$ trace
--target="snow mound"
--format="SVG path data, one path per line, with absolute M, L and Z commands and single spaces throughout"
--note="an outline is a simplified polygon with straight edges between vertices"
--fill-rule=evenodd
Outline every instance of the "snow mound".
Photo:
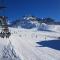
M 41 23 L 37 29 L 40 30 L 45 31 L 43 30 L 48 30 L 48 25 L 44 23 L 42 23 L 42 25 Z

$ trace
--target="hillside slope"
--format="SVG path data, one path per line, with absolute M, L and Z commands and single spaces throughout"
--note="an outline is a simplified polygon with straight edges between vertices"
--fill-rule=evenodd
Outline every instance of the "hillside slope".
M 60 49 L 59 44 L 60 46 L 60 40 L 59 42 L 58 37 L 60 37 L 60 34 L 56 32 L 41 31 L 33 30 L 34 29 L 29 29 L 15 28 L 10 28 L 11 34 L 11 35 L 8 39 L 4 38 L 5 39 L 1 38 L 0 39 L 0 45 L 1 43 L 0 47 L 0 56 L 1 54 L 1 52 L 3 48 L 1 48 L 2 47 L 6 45 L 6 47 L 9 43 L 10 42 L 12 43 L 10 44 L 14 47 L 11 48 L 13 48 L 15 52 L 17 57 L 19 57 L 15 60 L 21 60 L 19 59 L 24 60 L 60 60 Z M 3 58 L 2 60 L 4 60 Z M 12 60 L 14 60 L 13 58 Z

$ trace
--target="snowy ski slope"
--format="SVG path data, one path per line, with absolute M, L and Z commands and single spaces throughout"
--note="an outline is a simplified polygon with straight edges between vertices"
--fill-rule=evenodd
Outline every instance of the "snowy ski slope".
M 54 40 L 59 41 L 58 38 L 59 36 L 60 38 L 60 33 L 56 32 L 40 31 L 35 30 L 31 29 L 27 29 L 17 28 L 10 28 L 10 32 L 12 33 L 10 37 L 8 38 L 10 39 L 6 38 L 8 39 L 4 38 L 5 39 L 1 38 L 0 39 L 0 47 L 4 47 L 2 46 L 10 44 L 9 43 L 10 40 L 11 42 L 11 43 L 17 55 L 18 56 L 19 56 L 21 60 L 60 60 L 60 49 L 58 48 L 57 48 L 50 46 L 50 47 L 48 46 L 44 46 L 41 42 L 45 41 L 46 42 L 51 43 L 48 41 L 56 41 Z M 0 56 L 1 54 L 2 48 L 0 48 Z M 51 44 L 52 46 L 52 43 Z

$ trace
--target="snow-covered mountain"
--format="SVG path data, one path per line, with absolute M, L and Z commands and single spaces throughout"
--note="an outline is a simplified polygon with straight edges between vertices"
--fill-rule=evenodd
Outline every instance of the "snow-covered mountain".
M 12 23 L 13 28 L 14 27 L 18 27 L 21 28 L 19 27 L 28 29 L 35 28 L 36 28 L 38 24 L 38 21 L 37 20 L 39 19 L 33 16 L 25 16 L 23 17 L 22 18 L 17 20 Z
M 48 25 L 44 23 L 40 23 L 39 20 L 39 18 L 34 16 L 26 16 L 22 17 L 22 18 L 17 20 L 12 23 L 12 27 L 21 28 L 27 29 L 31 29 L 42 30 L 48 30 Z
M 59 28 L 60 28 L 60 27 L 57 27 L 60 26 L 60 25 L 54 25 L 53 23 L 52 25 L 48 25 L 48 24 L 41 22 L 42 20 L 37 17 L 34 16 L 24 16 L 21 19 L 19 19 L 13 22 L 12 22 L 11 27 L 16 27 L 16 28 L 24 28 L 24 29 L 35 29 L 40 31 L 40 30 L 43 30 L 43 31 L 55 31 L 57 29 L 59 31 L 60 30 Z M 40 21 L 41 20 L 41 21 Z

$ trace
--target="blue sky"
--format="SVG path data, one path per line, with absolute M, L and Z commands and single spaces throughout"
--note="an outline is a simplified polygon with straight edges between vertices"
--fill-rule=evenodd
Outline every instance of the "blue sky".
M 60 0 L 5 0 L 6 4 L 4 4 L 8 7 L 7 8 L 4 13 L 5 15 L 9 17 L 9 21 L 10 19 L 11 21 L 16 19 L 25 15 L 30 15 L 28 14 L 32 15 L 42 18 L 46 17 L 50 17 L 56 20 L 57 21 L 59 21 L 60 19 Z

